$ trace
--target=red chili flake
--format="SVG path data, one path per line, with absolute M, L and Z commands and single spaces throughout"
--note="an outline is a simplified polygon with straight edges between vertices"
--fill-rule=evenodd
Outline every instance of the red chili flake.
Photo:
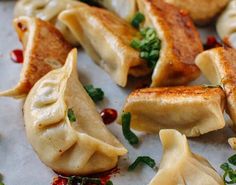
M 68 180 L 62 177 L 58 176 L 56 177 L 54 177 L 52 185 L 67 185 Z
M 218 42 L 216 38 L 213 36 L 208 36 L 207 39 L 207 41 L 205 45 L 204 46 L 205 51 L 206 50 L 218 47 L 221 47 L 222 45 L 222 43 Z
M 19 49 L 14 49 L 16 50 L 12 50 L 10 54 L 11 60 L 14 62 L 19 63 L 23 63 L 24 58 L 23 55 L 23 51 Z
M 102 110 L 100 114 L 103 120 L 104 124 L 109 124 L 113 122 L 117 119 L 117 111 L 115 109 L 109 108 L 105 108 L 107 109 Z

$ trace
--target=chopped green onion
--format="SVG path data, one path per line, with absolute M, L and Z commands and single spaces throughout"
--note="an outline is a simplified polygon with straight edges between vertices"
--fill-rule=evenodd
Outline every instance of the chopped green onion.
M 0 185 L 6 185 L 2 182 L 0 182 Z
M 130 45 L 135 49 L 140 51 L 140 57 L 141 58 L 147 61 L 148 67 L 151 67 L 149 68 L 154 69 L 155 66 L 157 61 L 159 58 L 161 46 L 161 42 L 159 38 L 157 36 L 156 32 L 153 28 L 147 27 L 149 28 L 143 28 L 140 30 L 140 34 L 142 37 L 142 39 L 141 40 L 136 38 L 132 40 Z
M 76 121 L 76 117 L 73 110 L 71 108 L 69 109 L 68 110 L 67 115 L 70 121 L 71 122 L 75 122 Z
M 101 88 L 94 88 L 94 86 L 92 85 L 88 85 L 84 86 L 85 89 L 89 95 L 93 100 L 95 102 L 97 102 L 103 100 L 104 96 L 104 93 Z
M 128 168 L 129 171 L 131 171 L 135 169 L 140 163 L 143 163 L 151 167 L 152 168 L 154 168 L 156 165 L 155 161 L 151 158 L 147 156 L 139 156 Z
M 132 145 L 138 144 L 139 140 L 137 136 L 130 130 L 131 114 L 129 113 L 123 113 L 122 116 L 122 129 L 124 137 L 128 140 L 128 142 Z
M 228 158 L 228 161 L 229 163 L 226 162 L 221 165 L 220 168 L 224 171 L 223 178 L 225 184 L 235 184 L 236 182 L 236 170 L 235 170 L 229 165 L 231 164 L 235 166 L 236 166 L 236 154 Z
M 228 158 L 229 163 L 236 166 L 236 154 Z
M 109 180 L 106 184 L 107 185 L 113 185 L 112 181 Z
M 145 19 L 144 15 L 142 14 L 143 13 L 137 12 L 133 19 L 131 23 L 133 27 L 137 28 L 138 30 L 140 26 L 140 25 Z

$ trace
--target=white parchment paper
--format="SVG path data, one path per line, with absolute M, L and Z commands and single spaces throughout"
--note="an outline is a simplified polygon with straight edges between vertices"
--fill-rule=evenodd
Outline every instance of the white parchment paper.
M 52 183 L 52 178 L 55 174 L 41 162 L 26 139 L 22 115 L 22 109 L 23 101 L 6 98 L 0 98 L 0 172 L 4 177 L 4 183 L 7 185 L 48 185 Z M 127 148 L 129 151 L 128 155 L 120 159 L 119 166 L 121 172 L 112 178 L 114 185 L 146 185 L 157 172 L 145 166 L 137 168 L 134 172 L 127 172 L 126 170 L 129 164 L 135 160 L 139 155 L 146 155 L 150 156 L 156 160 L 158 165 L 162 155 L 162 149 L 158 135 L 147 135 L 143 133 L 138 133 L 141 141 L 140 145 L 135 148 L 129 145 L 122 135 L 120 125 L 114 123 L 108 127 L 119 139 Z M 0 1 L 0 91 L 14 86 L 17 83 L 22 65 L 14 63 L 10 60 L 9 54 L 11 50 L 21 47 L 14 30 L 12 24 L 14 1 Z M 104 71 L 94 64 L 88 56 L 81 50 L 79 51 L 78 68 L 80 79 L 83 84 L 92 84 L 103 89 L 106 96 L 105 100 L 97 104 L 98 111 L 108 107 L 114 108 L 120 111 L 126 97 L 132 88 L 132 83 L 133 79 L 130 79 L 130 83 L 127 88 L 121 88 L 116 85 Z M 227 138 L 234 135 L 228 127 L 219 131 L 210 133 L 195 139 L 188 139 L 193 151 L 207 158 L 219 173 L 221 173 L 219 166 L 234 152 L 230 148 L 227 142 Z M 214 32 L 211 27 L 201 30 L 201 37 L 205 40 L 206 35 L 212 35 Z M 207 83 L 203 77 L 194 82 L 196 84 Z

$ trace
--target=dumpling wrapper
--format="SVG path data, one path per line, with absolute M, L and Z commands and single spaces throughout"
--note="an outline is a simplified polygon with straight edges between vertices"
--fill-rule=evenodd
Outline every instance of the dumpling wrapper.
M 162 129 L 175 129 L 189 137 L 194 137 L 223 128 L 225 124 L 223 113 L 225 102 L 225 96 L 223 90 L 220 88 L 209 88 L 201 86 L 191 86 L 187 87 L 180 87 L 158 88 L 149 88 L 137 90 L 131 93 L 128 97 L 122 111 L 131 113 L 131 127 L 137 130 L 152 133 L 158 133 Z
M 16 98 L 20 98 L 25 97 L 36 82 L 43 76 L 53 69 L 61 67 L 65 62 L 66 58 L 68 54 L 72 48 L 70 44 L 64 39 L 62 35 L 54 26 L 49 23 L 36 18 L 22 17 L 14 19 L 14 26 L 18 35 L 19 39 L 22 43 L 24 50 L 24 57 L 23 68 L 21 72 L 20 79 L 17 85 L 13 88 L 4 92 L 0 92 L 0 96 L 7 96 Z
M 15 16 L 15 17 L 24 16 L 36 17 L 41 19 L 45 21 L 48 21 L 55 25 L 56 28 L 60 30 L 66 40 L 70 43 L 75 46 L 78 46 L 79 44 L 75 38 L 73 36 L 66 26 L 57 19 L 58 16 L 63 10 L 76 7 L 77 6 L 79 6 L 79 2 L 76 1 L 78 0 L 19 0 L 16 4 L 14 12 Z
M 190 15 L 194 22 L 198 25 L 205 25 L 210 23 L 225 7 L 229 1 L 230 0 L 183 0 L 165 0 L 165 2 L 172 4 L 177 7 L 181 9 L 184 9 L 188 11 Z
M 122 18 L 128 21 L 131 21 L 135 14 L 137 10 L 136 4 L 136 0 L 95 0 L 93 1 L 97 2 L 104 7 L 109 10 L 115 13 L 121 17 Z
M 111 169 L 117 165 L 118 156 L 126 155 L 127 151 L 122 145 L 107 129 L 97 111 L 93 102 L 78 79 L 76 62 L 77 58 L 77 53 L 75 48 L 68 56 L 66 63 L 62 68 L 52 71 L 39 80 L 32 89 L 26 99 L 24 107 L 24 114 L 25 126 L 28 139 L 37 153 L 42 162 L 57 172 L 68 175 L 86 175 L 105 171 Z M 76 117 L 76 122 L 70 122 L 67 116 L 68 109 L 72 108 Z
M 163 154 L 159 169 L 156 175 L 151 181 L 148 185 L 224 185 L 222 178 L 217 173 L 206 159 L 199 155 L 192 153 L 187 141 L 186 137 L 175 130 L 161 130 L 159 135 L 163 146 Z
M 217 21 L 216 26 L 217 32 L 221 39 L 233 46 L 235 49 L 236 47 L 236 0 L 231 0 L 227 7 L 224 11 L 220 16 Z
M 81 3 L 81 5 L 74 9 L 67 10 L 63 12 L 59 15 L 59 19 L 68 27 L 85 50 L 97 64 L 103 68 L 112 78 L 116 83 L 122 87 L 126 85 L 128 75 L 130 74 L 136 77 L 145 75 L 151 72 L 147 66 L 146 62 L 139 57 L 139 52 L 134 49 L 130 46 L 132 39 L 138 35 L 138 31 L 132 27 L 129 23 L 123 20 L 116 15 L 104 9 L 89 6 Z
M 236 63 L 235 65 L 236 57 L 236 51 L 231 48 L 227 48 L 219 47 L 209 50 L 208 50 L 200 54 L 196 59 L 196 64 L 200 69 L 206 78 L 214 85 L 221 85 L 226 93 L 227 101 L 226 111 L 229 115 L 233 122 L 233 127 L 236 127 L 236 80 L 235 82 L 236 76 Z
M 161 86 L 168 86 L 183 85 L 188 83 L 196 79 L 200 75 L 200 71 L 194 63 L 195 58 L 199 53 L 203 51 L 202 44 L 198 33 L 190 17 L 183 11 L 178 9 L 171 5 L 166 3 L 162 0 L 137 0 L 138 4 L 139 11 L 145 15 L 145 26 L 154 27 L 161 42 L 161 46 L 160 57 L 156 65 L 152 75 L 152 87 Z

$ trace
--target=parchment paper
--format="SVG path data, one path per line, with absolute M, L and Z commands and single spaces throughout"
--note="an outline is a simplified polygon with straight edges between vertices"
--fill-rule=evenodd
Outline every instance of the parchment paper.
M 4 183 L 7 185 L 47 185 L 51 184 L 53 175 L 55 176 L 54 172 L 41 163 L 37 156 L 28 142 L 26 138 L 22 115 L 22 109 L 23 101 L 6 98 L 0 98 L 0 172 L 4 177 Z M 138 133 L 141 141 L 140 145 L 135 148 L 129 145 L 122 135 L 120 125 L 114 123 L 108 127 L 119 139 L 127 148 L 129 151 L 128 155 L 120 159 L 119 166 L 121 172 L 112 178 L 114 185 L 146 185 L 157 172 L 145 166 L 139 167 L 133 172 L 127 172 L 126 170 L 129 164 L 135 160 L 139 155 L 146 155 L 150 156 L 156 160 L 158 165 L 162 155 L 162 149 L 158 135 L 147 135 L 143 133 Z M 17 83 L 22 65 L 14 63 L 10 60 L 9 54 L 11 50 L 21 47 L 14 30 L 12 24 L 14 1 L 0 1 L 0 78 L 0 91 L 14 86 Z M 116 85 L 104 71 L 94 64 L 84 51 L 80 50 L 79 53 L 78 66 L 79 76 L 83 84 L 93 84 L 97 87 L 101 87 L 104 91 L 106 96 L 105 100 L 97 104 L 98 111 L 108 107 L 114 108 L 120 111 L 126 97 L 132 88 L 134 79 L 129 79 L 130 83 L 127 88 L 121 88 Z M 227 157 L 234 153 L 227 143 L 227 138 L 234 135 L 228 127 L 219 131 L 210 133 L 195 139 L 188 139 L 193 151 L 207 158 L 219 173 L 222 173 L 219 166 L 227 159 Z M 215 34 L 211 27 L 201 30 L 201 35 L 204 41 L 206 36 Z M 194 84 L 208 83 L 202 76 Z

